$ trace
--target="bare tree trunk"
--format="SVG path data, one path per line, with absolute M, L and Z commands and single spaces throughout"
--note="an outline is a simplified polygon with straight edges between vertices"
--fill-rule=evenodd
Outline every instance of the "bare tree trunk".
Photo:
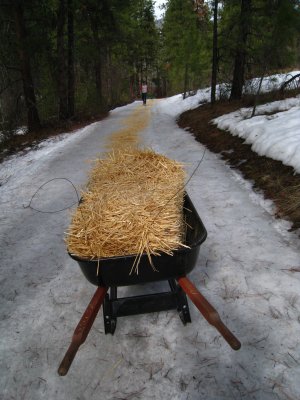
M 187 98 L 186 97 L 186 94 L 188 86 L 188 65 L 186 62 L 185 67 L 184 83 L 184 88 L 183 99 Z
M 35 93 L 31 71 L 30 62 L 30 58 L 26 46 L 26 29 L 24 19 L 24 14 L 23 10 L 22 3 L 16 0 L 14 7 L 14 13 L 16 28 L 16 33 L 18 44 L 18 48 L 20 61 L 21 73 L 23 84 L 23 89 L 26 107 L 27 109 L 27 122 L 29 131 L 33 131 L 38 130 L 41 126 L 37 108 L 36 104 L 36 100 Z
M 250 118 L 254 117 L 256 110 L 258 99 L 260 92 L 261 88 L 265 73 L 266 69 L 265 69 L 263 74 L 262 75 L 260 79 L 259 86 L 256 94 L 255 97 L 254 105 L 252 111 L 251 116 Z
M 65 39 L 64 32 L 65 34 L 66 11 L 66 7 L 65 0 L 60 0 L 59 5 L 58 13 L 57 30 L 57 45 L 58 67 L 58 74 L 57 79 L 58 85 L 59 107 L 59 119 L 64 120 L 68 118 L 68 96 L 67 77 L 66 68 L 65 45 Z
M 166 77 L 163 77 L 162 80 L 162 88 L 163 86 L 162 92 L 162 96 L 165 97 L 167 96 L 167 81 Z
M 217 80 L 218 58 L 217 56 L 218 48 L 218 0 L 214 0 L 214 13 L 213 34 L 213 41 L 212 62 L 212 66 L 211 87 L 211 104 L 214 104 L 216 99 L 216 88 Z
M 95 81 L 97 93 L 99 97 L 100 101 L 101 104 L 102 102 L 102 65 L 101 60 L 97 60 L 94 65 L 95 75 Z
M 93 16 L 91 16 L 91 26 L 95 48 L 97 49 L 97 53 L 95 56 L 94 68 L 95 74 L 95 82 L 97 94 L 99 97 L 99 102 L 101 110 L 106 105 L 104 101 L 103 94 L 103 87 L 102 72 L 103 68 L 102 63 L 102 55 L 103 51 L 102 48 L 102 44 L 99 37 L 99 29 L 98 20 Z
M 74 25 L 73 4 L 73 0 L 68 0 L 68 116 L 70 117 L 74 116 L 75 106 L 75 81 L 74 76 L 75 78 L 74 67 Z
M 162 91 L 161 88 L 161 82 L 160 71 L 158 67 L 156 68 L 157 84 L 156 91 L 156 95 L 159 99 L 161 96 Z
M 241 0 L 241 7 L 239 31 L 239 37 L 237 43 L 235 59 L 233 77 L 230 99 L 241 99 L 244 82 L 244 78 L 246 61 L 247 52 L 246 50 L 247 40 L 249 33 L 250 24 L 251 6 L 252 0 Z
M 283 93 L 286 87 L 288 87 L 288 85 L 294 81 L 295 81 L 295 87 L 293 88 L 298 88 L 299 86 L 300 74 L 297 74 L 295 75 L 291 78 L 283 83 L 280 88 L 281 93 Z

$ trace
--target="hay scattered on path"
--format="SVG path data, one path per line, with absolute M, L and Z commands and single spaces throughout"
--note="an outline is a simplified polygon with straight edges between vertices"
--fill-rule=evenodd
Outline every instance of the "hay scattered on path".
M 151 107 L 144 108 L 146 107 L 140 105 L 127 117 L 122 120 L 121 123 L 122 128 L 115 132 L 111 133 L 107 147 L 111 150 L 119 150 L 125 147 L 136 147 L 139 145 L 140 137 L 140 133 L 148 126 L 150 119 L 150 113 Z
M 137 258 L 134 268 L 137 272 L 139 256 L 145 252 L 151 261 L 151 255 L 156 255 L 162 252 L 169 254 L 183 245 L 183 234 L 184 230 L 183 215 L 183 191 L 185 175 L 182 165 L 150 150 L 127 149 L 109 153 L 105 159 L 97 160 L 90 176 L 87 192 L 83 193 L 83 200 L 73 216 L 72 222 L 67 233 L 67 244 L 69 252 L 85 258 L 94 259 L 105 257 L 122 256 L 134 254 Z

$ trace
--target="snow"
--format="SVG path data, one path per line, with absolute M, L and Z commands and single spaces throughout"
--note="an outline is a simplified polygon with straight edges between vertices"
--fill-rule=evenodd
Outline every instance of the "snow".
M 226 130 L 233 135 L 238 136 L 245 140 L 245 143 L 251 144 L 251 149 L 255 152 L 262 156 L 266 156 L 275 160 L 283 161 L 282 163 L 293 167 L 300 174 L 300 96 L 296 98 L 286 99 L 287 100 L 273 102 L 269 104 L 257 107 L 256 115 L 251 118 L 252 108 L 247 108 L 227 114 L 213 120 L 213 121 L 221 130 Z
M 252 108 L 244 108 L 222 116 L 213 120 L 212 123 L 216 124 L 220 129 L 228 131 L 231 134 L 245 139 L 245 142 L 252 145 L 251 149 L 260 155 L 281 161 L 284 165 L 292 166 L 300 174 L 300 95 L 295 98 L 291 98 L 266 104 L 256 108 L 255 116 L 251 118 Z M 197 91 L 197 94 L 182 101 L 182 95 L 177 95 L 165 100 L 161 107 L 163 112 L 176 118 L 181 112 L 198 107 L 199 105 L 210 101 L 210 88 L 206 88 Z M 263 79 L 261 90 L 263 93 L 271 90 L 280 88 L 283 82 L 300 71 L 293 71 L 287 75 L 285 74 L 277 74 Z M 256 93 L 259 83 L 259 77 L 251 81 L 247 86 L 247 92 Z M 224 90 L 224 85 L 217 86 L 217 94 L 220 95 L 220 91 Z
M 252 186 L 218 156 L 208 151 L 187 132 L 177 127 L 176 118 L 180 112 L 196 106 L 210 95 L 206 89 L 183 101 L 181 96 L 147 103 L 147 108 L 139 102 L 113 110 L 108 118 L 77 131 L 43 143 L 39 149 L 10 159 L 1 165 L 0 208 L 1 265 L 0 270 L 1 292 L 0 321 L 0 375 L 1 399 L 41 400 L 98 399 L 230 400 L 235 399 L 300 399 L 299 286 L 299 240 L 296 234 L 288 231 L 289 223 L 274 218 L 272 204 L 253 191 Z M 52 181 L 45 185 L 34 199 L 34 207 L 44 211 L 53 211 L 76 202 L 76 193 L 68 181 L 54 178 L 67 178 L 80 190 L 86 183 L 91 160 L 105 152 L 112 136 L 120 130 L 125 120 L 136 112 L 143 113 L 149 120 L 148 127 L 139 133 L 140 143 L 186 164 L 190 176 L 203 155 L 204 159 L 187 186 L 187 190 L 208 232 L 208 238 L 202 245 L 197 263 L 189 278 L 218 311 L 223 321 L 242 342 L 242 349 L 234 352 L 190 302 L 192 324 L 183 326 L 176 311 L 172 311 L 119 318 L 114 336 L 104 334 L 102 311 L 98 316 L 85 343 L 81 346 L 67 376 L 58 376 L 57 369 L 69 345 L 73 332 L 96 289 L 83 276 L 77 264 L 67 254 L 63 238 L 70 219 L 70 212 L 42 213 L 26 208 L 35 192 L 46 182 Z M 119 289 L 121 296 L 164 290 L 164 281 Z M 291 117 L 298 106 L 291 104 Z M 279 117 L 264 121 L 266 126 Z
M 21 126 L 15 130 L 14 135 L 25 135 L 27 132 L 27 127 L 25 126 Z M 6 139 L 6 135 L 2 132 L 0 130 L 0 143 Z
M 295 70 L 297 71 L 292 71 L 288 73 L 276 74 L 269 76 L 264 77 L 262 83 L 260 91 L 263 92 L 269 92 L 271 91 L 280 89 L 281 85 L 285 82 L 292 78 L 294 76 L 300 73 L 300 70 Z M 249 93 L 256 93 L 259 87 L 260 82 L 261 78 L 254 78 L 254 79 L 247 81 L 244 88 L 244 92 Z

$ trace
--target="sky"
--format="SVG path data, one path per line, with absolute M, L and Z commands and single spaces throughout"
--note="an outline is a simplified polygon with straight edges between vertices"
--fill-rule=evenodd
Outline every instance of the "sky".
M 164 13 L 164 10 L 162 10 L 158 7 L 166 3 L 166 0 L 155 0 L 155 6 L 154 11 L 155 9 L 155 15 L 157 19 L 160 19 L 161 18 L 163 13 Z
M 185 100 L 179 95 L 159 100 L 149 100 L 145 108 L 140 101 L 113 110 L 108 117 L 76 131 L 42 142 L 38 148 L 9 158 L 1 165 L 0 180 L 0 273 L 1 291 L 0 314 L 0 376 L 1 400 L 20 399 L 26 400 L 115 399 L 216 400 L 250 399 L 257 400 L 284 400 L 300 398 L 300 358 L 299 327 L 300 315 L 299 236 L 289 231 L 290 223 L 274 217 L 274 204 L 253 190 L 251 182 L 245 181 L 238 171 L 230 168 L 220 156 L 206 150 L 188 131 L 178 128 L 176 119 L 180 113 L 210 99 L 210 91 L 208 87 Z M 123 126 L 136 128 L 141 119 L 147 123 L 135 135 L 141 147 L 150 147 L 155 151 L 183 163 L 189 178 L 203 156 L 203 160 L 188 184 L 186 189 L 208 232 L 208 237 L 201 247 L 197 262 L 188 277 L 216 309 L 223 321 L 243 344 L 239 352 L 232 349 L 189 301 L 192 324 L 183 325 L 176 310 L 119 318 L 115 335 L 105 335 L 101 310 L 89 335 L 79 350 L 66 378 L 58 376 L 57 369 L 70 343 L 73 332 L 96 289 L 85 278 L 76 262 L 68 256 L 64 241 L 65 232 L 70 222 L 71 210 L 53 212 L 76 203 L 77 199 L 73 184 L 78 192 L 85 187 L 93 159 L 104 156 L 112 142 L 122 136 Z M 285 105 L 288 110 L 276 113 L 275 107 L 281 111 L 281 104 L 273 105 L 273 118 L 264 120 L 266 141 L 286 142 L 279 133 L 292 118 L 296 133 L 300 124 L 291 116 L 298 108 L 296 99 Z M 118 288 L 119 296 L 131 296 L 168 290 L 166 281 Z M 280 85 L 285 76 L 278 75 L 265 81 L 264 90 L 268 90 L 270 82 Z M 236 116 L 223 116 L 229 130 Z M 241 110 L 238 125 L 251 121 L 240 118 L 248 112 Z M 277 125 L 268 130 L 267 125 L 278 119 Z M 28 207 L 30 202 L 41 213 Z M 239 132 L 246 132 L 246 127 L 241 125 Z M 264 147 L 257 141 L 259 150 Z M 262 116 L 257 116 L 258 126 Z

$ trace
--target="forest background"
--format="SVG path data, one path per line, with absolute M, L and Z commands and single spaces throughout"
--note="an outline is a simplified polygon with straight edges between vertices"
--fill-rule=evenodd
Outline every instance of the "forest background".
M 300 0 L 168 0 L 164 6 L 164 18 L 156 21 L 153 0 L 13 0 L 0 0 L 0 118 L 1 144 L 2 150 L 21 127 L 23 132 L 40 134 L 46 129 L 66 128 L 77 121 L 89 120 L 102 116 L 111 109 L 139 98 L 141 81 L 148 81 L 149 97 L 163 97 L 182 92 L 184 97 L 195 93 L 196 89 L 211 86 L 211 102 L 221 99 L 237 100 L 242 98 L 244 85 L 254 77 L 260 77 L 298 67 L 300 60 Z M 229 85 L 216 86 L 221 82 Z

